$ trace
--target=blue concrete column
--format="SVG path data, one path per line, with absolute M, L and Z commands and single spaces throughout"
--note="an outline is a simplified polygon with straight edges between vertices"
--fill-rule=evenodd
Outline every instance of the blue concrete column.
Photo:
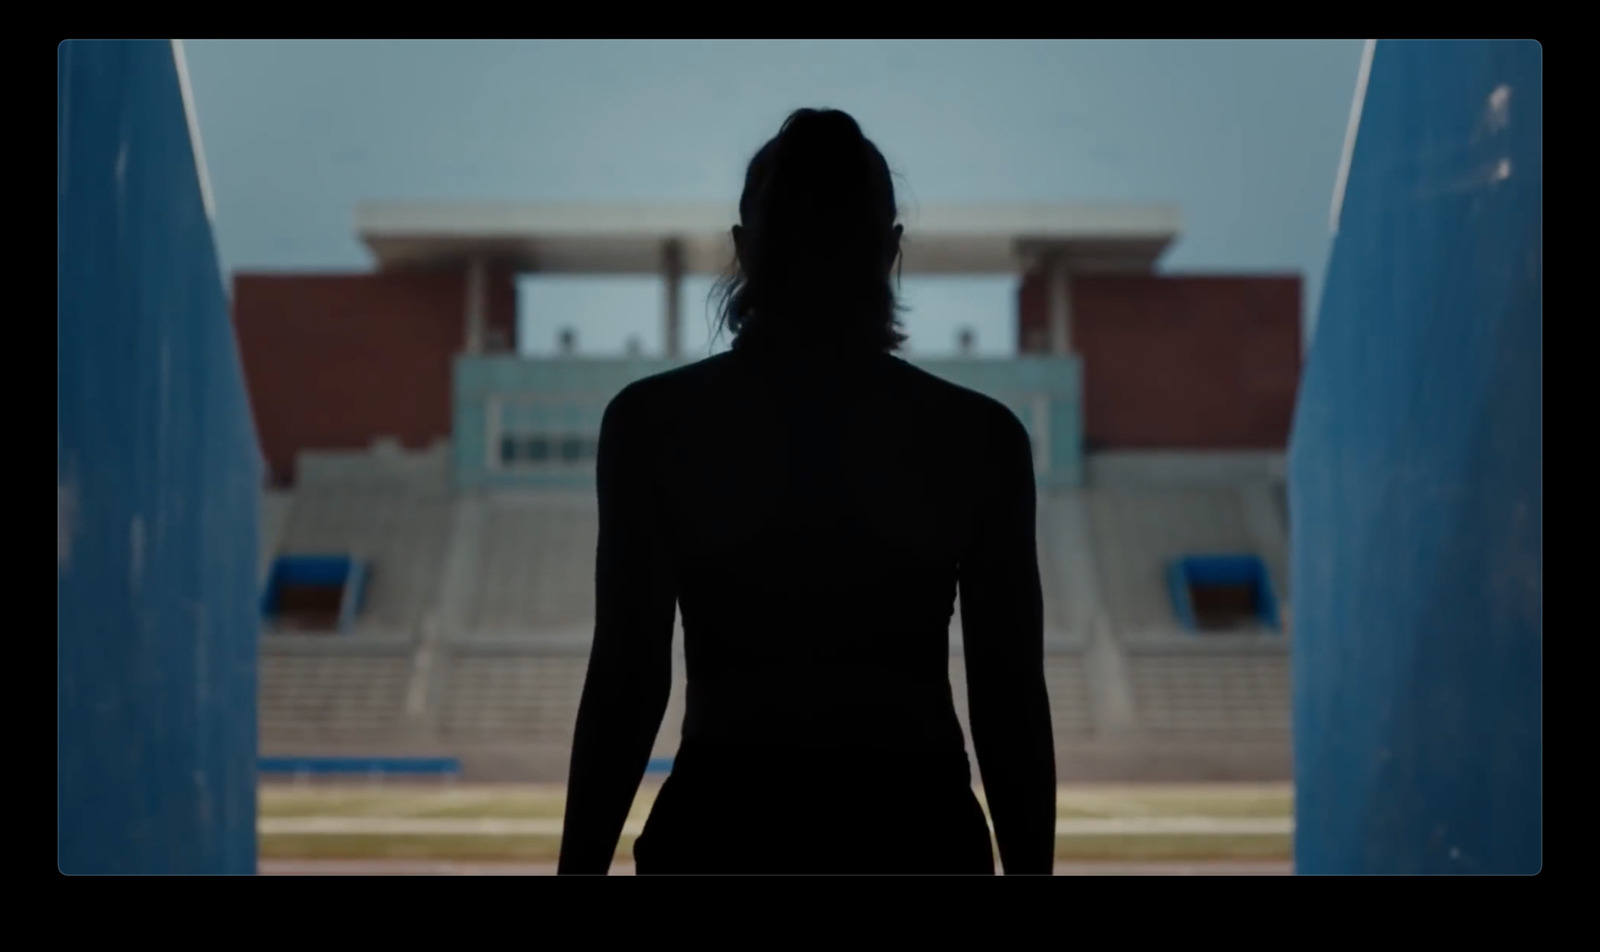
M 67 41 L 58 46 L 58 260 L 57 385 L 58 466 L 57 791 L 58 866 L 64 874 L 253 874 L 256 860 L 256 697 L 261 463 L 220 272 L 180 70 L 181 47 L 167 41 Z
M 1296 594 L 1293 654 L 1297 869 L 1304 873 L 1536 873 L 1542 865 L 1542 52 L 1534 42 L 1377 42 L 1372 52 L 1320 315 L 1300 393 L 1290 455 L 1293 590 Z

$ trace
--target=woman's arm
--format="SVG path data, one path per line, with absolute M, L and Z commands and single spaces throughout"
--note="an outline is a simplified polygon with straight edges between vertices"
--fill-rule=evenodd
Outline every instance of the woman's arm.
M 1044 672 L 1042 593 L 1037 558 L 1035 521 L 1036 493 L 1031 447 L 1026 430 L 1010 411 L 1000 408 L 989 430 L 993 469 L 980 483 L 977 524 L 960 572 L 961 605 L 972 739 L 1005 874 L 1049 874 L 1054 867 L 1056 779 L 1052 730 Z
M 650 408 L 630 386 L 609 403 L 603 418 L 597 456 L 599 530 L 596 560 L 596 629 L 575 729 L 558 873 L 607 873 L 664 716 L 671 689 L 671 652 L 676 594 L 649 445 L 655 434 L 646 415 Z

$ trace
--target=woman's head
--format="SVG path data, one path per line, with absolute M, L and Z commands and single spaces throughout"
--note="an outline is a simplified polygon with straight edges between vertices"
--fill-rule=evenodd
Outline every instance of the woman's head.
M 733 272 L 720 283 L 722 324 L 734 335 L 734 346 L 765 338 L 779 338 L 796 346 L 815 345 L 824 348 L 894 350 L 905 340 L 896 317 L 899 308 L 892 280 L 902 235 L 890 171 L 884 158 L 849 115 L 840 111 L 800 109 L 788 117 L 776 137 L 764 145 L 750 162 L 740 203 L 740 224 L 732 230 L 737 256 Z

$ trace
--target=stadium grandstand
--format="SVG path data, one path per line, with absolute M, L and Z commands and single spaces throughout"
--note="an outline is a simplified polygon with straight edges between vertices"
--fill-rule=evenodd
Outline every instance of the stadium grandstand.
M 560 781 L 564 776 L 592 629 L 597 520 L 591 473 L 601 411 L 610 397 L 631 381 L 688 361 L 680 345 L 682 277 L 720 272 L 728 263 L 732 208 L 379 205 L 358 209 L 356 230 L 376 261 L 370 274 L 236 274 L 231 308 L 270 482 L 261 516 L 260 748 L 264 757 L 452 757 L 470 780 Z M 1062 781 L 1279 781 L 1291 778 L 1289 655 L 1292 630 L 1284 461 L 1301 361 L 1301 285 L 1298 276 L 1167 275 L 1156 268 L 1179 231 L 1179 214 L 1169 206 L 928 208 L 908 223 L 906 274 L 1017 275 L 1017 355 L 912 359 L 914 364 L 1011 405 L 1033 437 L 1039 489 L 1038 540 L 1046 610 L 1048 679 Z M 515 275 L 659 273 L 664 286 L 661 352 L 611 357 L 518 355 Z M 672 757 L 685 689 L 679 636 L 677 680 L 655 756 Z M 951 628 L 950 684 L 966 721 L 959 613 Z

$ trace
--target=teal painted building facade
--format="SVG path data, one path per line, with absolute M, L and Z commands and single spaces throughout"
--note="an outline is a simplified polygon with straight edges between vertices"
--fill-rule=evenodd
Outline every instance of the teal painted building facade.
M 631 382 L 693 362 L 649 357 L 610 359 L 563 358 L 537 359 L 498 355 L 457 357 L 454 370 L 453 429 L 456 483 L 459 489 L 525 488 L 584 489 L 593 487 L 593 466 L 601 419 L 608 401 Z M 1036 471 L 1041 488 L 1080 486 L 1083 480 L 1082 395 L 1081 365 L 1077 357 L 1027 356 L 1011 359 L 960 358 L 915 360 L 911 363 L 956 384 L 993 397 L 1013 409 L 1033 440 Z

